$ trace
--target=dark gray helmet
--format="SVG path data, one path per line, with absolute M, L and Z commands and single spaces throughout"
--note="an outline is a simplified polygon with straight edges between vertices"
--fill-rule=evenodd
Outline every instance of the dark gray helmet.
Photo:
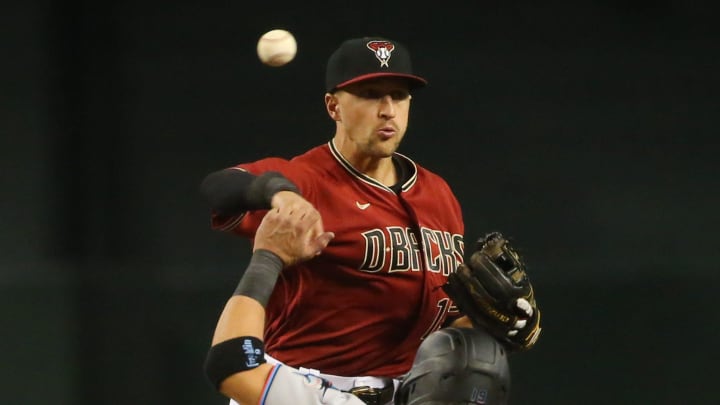
M 510 387 L 510 371 L 506 351 L 494 338 L 482 330 L 469 328 L 444 328 L 431 334 L 423 341 L 418 350 L 411 370 L 404 376 L 395 395 L 395 405 L 436 404 L 473 404 L 502 405 L 508 402 Z

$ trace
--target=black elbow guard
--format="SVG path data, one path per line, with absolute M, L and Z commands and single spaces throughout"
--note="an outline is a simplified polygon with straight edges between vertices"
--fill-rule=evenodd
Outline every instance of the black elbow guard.
M 266 362 L 264 355 L 264 343 L 258 338 L 251 336 L 243 336 L 224 341 L 212 346 L 209 350 L 205 359 L 204 368 L 205 373 L 211 383 L 216 390 L 219 389 L 221 383 L 228 377 L 236 373 L 253 369 Z
M 245 171 L 236 169 L 225 169 L 209 174 L 201 183 L 200 190 L 210 205 L 219 215 L 230 216 L 253 210 L 270 209 L 272 197 L 279 191 L 290 191 L 299 193 L 298 188 L 289 180 L 277 172 L 267 172 L 257 176 Z

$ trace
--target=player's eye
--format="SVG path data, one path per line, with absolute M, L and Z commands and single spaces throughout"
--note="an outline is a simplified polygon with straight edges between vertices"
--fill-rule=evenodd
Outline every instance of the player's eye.
M 353 94 L 358 97 L 369 100 L 379 100 L 388 96 L 394 101 L 402 101 L 410 98 L 410 93 L 408 89 L 403 87 L 392 88 L 373 86 L 364 86 L 360 87 L 347 89 L 348 92 Z
M 408 91 L 403 89 L 394 90 L 390 91 L 370 89 L 365 89 L 358 92 L 357 95 L 362 98 L 369 99 L 380 99 L 389 95 L 393 100 L 397 101 L 401 101 L 407 99 L 410 95 Z
M 407 99 L 410 95 L 410 93 L 406 90 L 395 90 L 390 93 L 391 98 L 394 100 L 399 101 Z
M 380 91 L 372 89 L 364 89 L 360 91 L 359 91 L 357 95 L 362 98 L 369 99 L 379 99 L 383 97 L 383 93 Z

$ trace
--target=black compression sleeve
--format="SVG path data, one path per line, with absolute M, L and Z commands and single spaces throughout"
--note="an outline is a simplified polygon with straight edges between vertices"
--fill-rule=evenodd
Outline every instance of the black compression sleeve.
M 252 256 L 250 262 L 243 275 L 233 295 L 243 295 L 254 299 L 265 308 L 283 267 L 283 262 L 281 258 L 271 251 L 262 249 L 257 249 Z
M 247 211 L 271 208 L 271 201 L 274 194 L 280 191 L 291 191 L 299 193 L 298 188 L 289 180 L 277 172 L 266 172 L 258 177 L 248 172 L 236 169 L 224 169 L 212 173 L 205 177 L 201 184 L 200 190 L 211 206 L 219 215 L 226 216 L 235 215 Z

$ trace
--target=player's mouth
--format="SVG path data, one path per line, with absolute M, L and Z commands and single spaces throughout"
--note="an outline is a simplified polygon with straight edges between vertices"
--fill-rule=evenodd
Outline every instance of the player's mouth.
M 378 132 L 382 139 L 389 139 L 393 137 L 397 132 L 397 131 L 394 127 L 390 126 L 386 126 L 379 129 Z

